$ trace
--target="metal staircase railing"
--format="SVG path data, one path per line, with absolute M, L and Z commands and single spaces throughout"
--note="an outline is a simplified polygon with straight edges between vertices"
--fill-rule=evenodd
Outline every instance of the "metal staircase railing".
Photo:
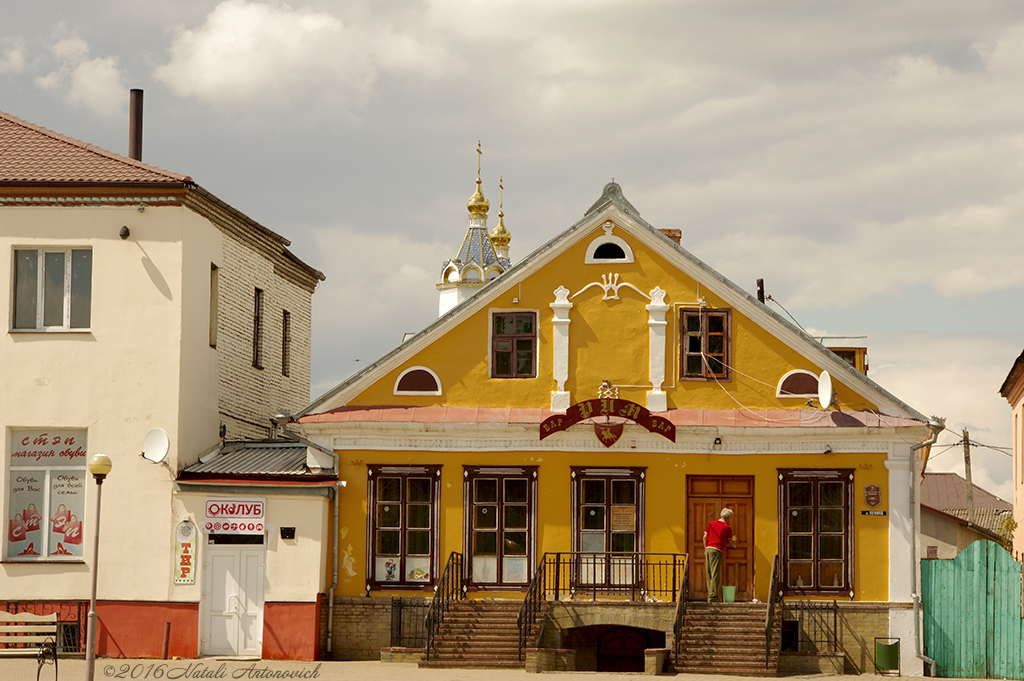
M 436 587 L 425 619 L 426 637 L 426 647 L 425 656 L 429 661 L 431 652 L 434 647 L 436 636 L 452 601 L 464 599 L 466 592 L 463 581 L 463 565 L 462 554 L 453 551 L 449 557 L 441 577 Z

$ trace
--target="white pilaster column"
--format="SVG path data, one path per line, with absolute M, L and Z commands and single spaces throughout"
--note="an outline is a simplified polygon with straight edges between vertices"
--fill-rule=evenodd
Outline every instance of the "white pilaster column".
M 915 574 L 918 592 L 920 591 L 919 550 L 914 530 L 915 524 L 919 527 L 919 503 L 911 510 L 910 484 L 915 484 L 915 494 L 919 495 L 919 483 L 915 474 L 915 460 L 909 444 L 897 443 L 892 446 L 889 459 L 885 463 L 888 470 L 889 560 L 889 603 L 913 603 L 913 581 Z M 900 665 L 905 675 L 918 676 L 923 675 L 923 662 L 916 657 L 914 612 L 912 608 L 889 608 L 889 636 L 901 638 Z M 916 555 L 917 560 L 911 560 Z
M 554 291 L 556 299 L 550 306 L 554 313 L 552 321 L 553 329 L 553 375 L 556 382 L 556 391 L 552 391 L 551 410 L 558 412 L 565 412 L 570 405 L 570 394 L 564 389 L 568 376 L 569 350 L 569 311 L 574 305 L 568 301 L 569 290 L 561 286 Z
M 667 411 L 667 394 L 661 389 L 665 379 L 666 361 L 666 334 L 667 324 L 665 316 L 670 307 L 664 301 L 666 294 L 659 286 L 650 292 L 652 303 L 645 307 L 649 313 L 649 378 L 653 389 L 647 392 L 647 408 L 653 412 L 662 412 Z

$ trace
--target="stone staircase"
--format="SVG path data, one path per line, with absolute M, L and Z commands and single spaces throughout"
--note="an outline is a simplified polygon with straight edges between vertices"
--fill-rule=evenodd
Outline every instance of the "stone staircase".
M 673 661 L 677 673 L 740 675 L 745 676 L 776 676 L 781 638 L 781 608 L 777 607 L 772 636 L 771 653 L 766 667 L 765 660 L 765 620 L 767 605 L 748 603 L 716 603 L 688 602 L 678 654 Z
M 522 602 L 518 600 L 459 600 L 451 603 L 443 621 L 428 661 L 425 657 L 419 663 L 419 667 L 454 668 L 524 668 L 525 664 L 519 658 L 519 633 L 517 619 Z M 538 620 L 531 632 L 531 641 L 535 636 L 540 624 Z

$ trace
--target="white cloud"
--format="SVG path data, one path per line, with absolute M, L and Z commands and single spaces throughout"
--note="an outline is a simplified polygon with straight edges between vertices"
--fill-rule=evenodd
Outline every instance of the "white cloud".
M 397 32 L 386 26 L 367 24 L 345 24 L 333 14 L 281 4 L 226 0 L 209 13 L 202 25 L 193 29 L 180 28 L 169 50 L 170 60 L 156 69 L 153 75 L 180 96 L 202 100 L 220 107 L 235 107 L 256 103 L 271 108 L 289 105 L 291 99 L 304 97 L 302 109 L 325 102 L 342 111 L 360 108 L 370 95 L 372 86 L 381 71 L 435 78 L 446 71 L 444 50 L 407 32 Z
M 60 63 L 59 67 L 35 79 L 36 86 L 45 90 L 61 93 L 68 103 L 86 108 L 101 116 L 112 117 L 123 114 L 123 101 L 126 88 L 117 57 L 109 56 L 90 59 L 88 44 L 80 38 L 66 38 L 55 43 L 50 50 Z
M 317 252 L 334 254 L 331 273 L 314 295 L 314 321 L 318 337 L 333 339 L 330 347 L 314 346 L 315 364 L 330 367 L 330 373 L 313 377 L 312 396 L 319 396 L 368 363 L 374 361 L 400 343 L 404 332 L 417 332 L 437 318 L 438 294 L 435 288 L 443 261 L 456 246 L 411 238 L 364 233 L 347 226 L 333 226 L 313 229 L 308 232 Z
M 933 449 L 936 456 L 929 464 L 929 471 L 965 473 L 962 446 L 947 448 L 943 445 L 956 442 L 964 429 L 968 429 L 971 441 L 994 447 L 1009 447 L 1012 443 L 1012 424 L 1009 403 L 997 392 L 1020 350 L 1020 345 L 1002 338 L 973 334 L 928 335 L 914 333 L 872 343 L 870 354 L 873 361 L 870 376 L 902 400 L 926 414 L 945 417 L 947 430 Z M 1011 457 L 992 449 L 973 447 L 972 452 L 972 470 L 975 483 L 1005 499 L 1012 499 L 1012 476 Z
M 22 49 L 18 46 L 10 46 L 0 50 L 0 73 L 16 73 L 22 71 L 25 66 L 25 55 Z

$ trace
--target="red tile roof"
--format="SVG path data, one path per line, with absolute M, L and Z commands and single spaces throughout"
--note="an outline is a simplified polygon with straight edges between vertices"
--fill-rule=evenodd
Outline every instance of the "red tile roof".
M 956 473 L 925 473 L 921 488 L 921 503 L 932 508 L 941 510 L 958 509 L 967 509 L 967 481 Z M 976 509 L 987 509 L 1012 510 L 1012 504 L 973 484 L 973 504 Z
M 922 425 L 920 421 L 884 415 L 866 411 L 847 412 L 811 410 L 763 410 L 759 411 L 737 410 L 675 409 L 657 415 L 667 418 L 676 426 L 765 427 L 899 427 Z M 300 423 L 361 422 L 460 423 L 515 423 L 538 424 L 556 412 L 545 409 L 458 407 L 368 406 L 345 406 L 327 412 L 305 415 L 298 419 Z
M 0 183 L 79 183 L 146 184 L 191 183 L 190 177 L 157 168 L 60 134 L 0 111 Z

